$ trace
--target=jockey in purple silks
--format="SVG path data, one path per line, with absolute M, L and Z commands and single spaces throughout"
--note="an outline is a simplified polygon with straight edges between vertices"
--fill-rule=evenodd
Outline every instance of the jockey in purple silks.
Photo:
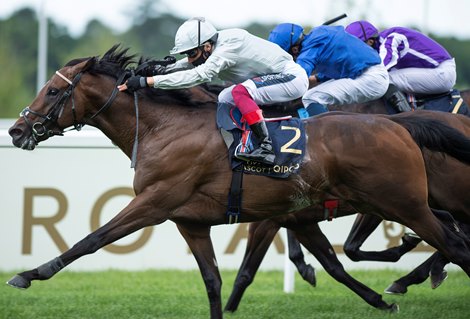
M 378 51 L 383 63 L 389 72 L 391 85 L 385 96 L 387 100 L 401 111 L 411 109 L 401 91 L 414 94 L 439 94 L 451 91 L 456 81 L 456 67 L 454 58 L 438 43 L 424 34 L 412 29 L 401 27 L 394 27 L 379 32 L 376 27 L 366 21 L 357 21 L 350 24 L 345 28 L 346 32 L 355 35 Z

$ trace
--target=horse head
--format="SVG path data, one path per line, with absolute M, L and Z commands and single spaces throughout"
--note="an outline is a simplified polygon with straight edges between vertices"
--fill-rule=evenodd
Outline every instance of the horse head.
M 9 130 L 13 144 L 17 147 L 28 150 L 32 150 L 41 142 L 53 136 L 62 135 L 68 129 L 80 130 L 83 125 L 92 123 L 94 118 L 111 105 L 117 93 L 116 82 L 122 82 L 129 73 L 123 68 L 132 61 L 133 56 L 125 56 L 126 50 L 116 51 L 120 46 L 116 45 L 107 52 L 101 60 L 97 57 L 82 58 L 72 60 L 54 74 L 40 91 L 32 103 L 20 112 L 20 117 Z M 118 78 L 113 81 L 99 81 L 101 76 Z M 103 92 L 111 92 L 107 97 L 103 96 Z M 101 109 L 96 107 L 101 103 Z

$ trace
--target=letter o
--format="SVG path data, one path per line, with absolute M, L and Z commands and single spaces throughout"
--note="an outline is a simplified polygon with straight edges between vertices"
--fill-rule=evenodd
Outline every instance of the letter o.
M 100 227 L 100 216 L 103 208 L 107 201 L 108 201 L 113 197 L 121 195 L 125 195 L 135 198 L 135 195 L 132 188 L 126 187 L 117 188 L 111 189 L 100 196 L 93 207 L 91 215 L 90 225 L 92 232 Z M 126 245 L 122 245 L 110 244 L 102 248 L 109 252 L 117 254 L 125 254 L 137 250 L 146 244 L 150 237 L 153 231 L 153 227 L 148 227 L 143 229 L 141 236 L 134 242 L 130 244 Z

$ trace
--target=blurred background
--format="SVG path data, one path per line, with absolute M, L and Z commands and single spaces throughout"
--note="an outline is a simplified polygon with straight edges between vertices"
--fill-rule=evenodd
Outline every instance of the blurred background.
M 405 26 L 419 29 L 441 43 L 457 60 L 458 89 L 470 89 L 470 29 L 467 15 L 470 11 L 470 1 L 464 0 L 413 0 L 376 1 L 370 0 L 292 0 L 282 4 L 269 0 L 238 0 L 234 2 L 215 0 L 194 1 L 180 0 L 115 0 L 111 1 L 89 0 L 72 1 L 56 0 L 1 0 L 0 6 L 0 190 L 3 205 L 0 231 L 1 271 L 36 266 L 47 257 L 64 251 L 90 231 L 91 216 L 99 215 L 103 224 L 128 202 L 132 187 L 133 170 L 129 168 L 129 159 L 104 136 L 87 126 L 80 132 L 70 131 L 64 139 L 50 139 L 32 153 L 14 149 L 7 131 L 20 111 L 34 99 L 36 93 L 55 72 L 72 59 L 102 55 L 117 42 L 134 54 L 158 58 L 166 56 L 174 45 L 174 36 L 178 27 L 189 17 L 204 16 L 220 29 L 238 27 L 264 38 L 277 23 L 288 22 L 300 24 L 308 31 L 330 19 L 345 13 L 349 16 L 335 23 L 343 26 L 360 19 L 367 19 L 381 29 L 396 26 Z M 114 267 L 130 269 L 153 268 L 198 268 L 195 261 L 173 223 L 163 223 L 152 236 L 143 236 L 144 231 L 139 231 L 121 240 L 118 253 L 101 250 L 92 257 L 75 262 L 71 269 L 90 270 Z M 243 255 L 246 224 L 213 227 L 212 235 L 220 267 L 237 269 Z M 371 250 L 380 250 L 398 244 L 404 230 L 401 226 L 384 223 L 363 248 Z M 329 223 L 322 223 L 321 227 L 339 253 L 354 220 L 354 215 Z M 281 232 L 281 236 L 270 249 L 263 267 L 280 269 L 285 261 L 285 233 Z M 409 254 L 393 266 L 407 269 L 430 254 L 429 246 L 422 246 L 413 254 Z M 369 262 L 353 263 L 341 253 L 340 259 L 346 267 L 372 268 L 391 267 L 390 264 Z M 52 169 L 45 170 L 35 168 L 35 163 L 53 163 Z M 106 207 L 100 210 L 95 205 L 106 197 Z M 315 267 L 321 267 L 312 256 L 307 256 Z M 42 227 L 41 220 L 51 222 L 50 228 Z M 65 213 L 63 218 L 55 217 L 61 212 Z M 50 235 L 50 229 L 58 231 Z
M 212 0 L 193 2 L 181 0 L 117 0 L 109 1 L 82 0 L 78 2 L 55 0 L 3 0 L 0 4 L 0 118 L 16 118 L 20 110 L 31 102 L 38 90 L 56 70 L 74 58 L 102 55 L 114 44 L 120 43 L 135 54 L 159 58 L 166 56 L 174 44 L 174 34 L 183 21 L 194 16 L 206 16 L 218 29 L 236 27 L 243 28 L 266 39 L 270 31 L 277 23 L 288 22 L 300 24 L 307 30 L 343 13 L 349 16 L 335 24 L 344 26 L 353 21 L 360 19 L 367 19 L 381 29 L 396 26 L 412 27 L 426 33 L 443 45 L 456 58 L 458 79 L 457 88 L 464 89 L 470 87 L 470 27 L 466 15 L 470 10 L 470 0 L 449 0 L 444 3 L 437 0 L 394 1 L 364 0 L 292 0 L 281 5 L 268 0 L 239 0 L 235 3 Z

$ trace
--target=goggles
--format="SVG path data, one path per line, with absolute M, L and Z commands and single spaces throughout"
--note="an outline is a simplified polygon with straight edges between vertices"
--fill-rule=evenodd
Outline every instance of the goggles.
M 189 58 L 193 58 L 197 56 L 198 52 L 198 49 L 200 48 L 195 48 L 193 49 L 192 49 L 182 53 L 183 54 L 187 56 Z

